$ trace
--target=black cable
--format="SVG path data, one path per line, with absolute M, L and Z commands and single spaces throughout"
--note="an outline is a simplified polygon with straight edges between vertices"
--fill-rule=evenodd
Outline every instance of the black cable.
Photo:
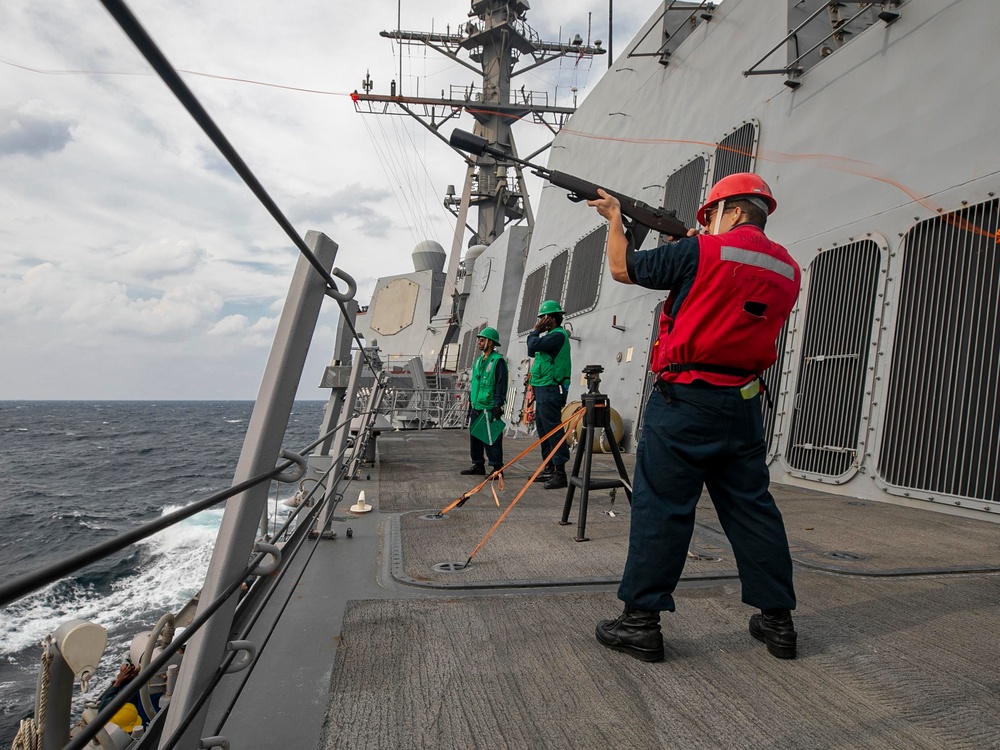
M 167 740 L 165 744 L 161 741 L 160 750 L 170 750 L 175 747 L 181 736 L 198 714 L 205 703 L 209 698 L 218 684 L 226 674 L 226 670 L 238 654 L 232 652 L 225 658 L 188 713 L 174 732 Z M 314 507 L 306 519 L 307 523 L 303 527 L 309 526 L 325 504 L 321 503 Z M 303 543 L 307 536 L 303 534 L 302 541 L 299 546 Z M 74 748 L 67 748 L 64 750 L 77 750 Z M 317 545 L 321 538 L 317 537 Z M 184 635 L 188 634 L 186 629 Z
M 209 138 L 285 232 L 295 245 L 326 282 L 330 290 L 339 291 L 333 276 L 322 265 L 275 203 L 231 144 L 184 82 L 123 0 L 101 0 L 101 2 L 141 53 Z M 338 299 L 338 304 L 344 319 L 372 372 L 377 378 L 377 372 L 369 359 L 364 353 L 364 347 L 343 302 Z
M 294 462 L 287 461 L 268 472 L 258 475 L 158 519 L 140 526 L 111 539 L 93 546 L 37 571 L 26 574 L 0 586 L 0 608 L 44 586 L 52 583 L 76 571 L 125 548 L 208 508 L 234 496 L 264 481 L 279 475 Z
M 324 279 L 331 289 L 338 291 L 334 277 L 321 264 L 259 182 L 231 144 L 184 82 L 123 0 L 100 0 L 111 15 L 164 82 L 231 165 L 288 236 Z
M 294 546 L 290 554 L 282 559 L 284 563 L 280 572 L 262 601 L 251 615 L 250 620 L 241 630 L 241 637 L 245 638 L 262 614 L 281 581 L 290 569 L 290 565 L 308 538 L 308 530 L 328 502 L 332 505 L 331 510 L 335 509 L 339 501 L 334 495 L 333 499 L 326 497 L 312 509 L 301 526 L 296 529 L 296 533 L 303 531 L 298 537 L 291 540 Z M 259 658 L 270 639 L 290 601 L 322 538 L 320 533 L 294 584 L 290 589 L 267 634 L 257 651 L 257 656 L 249 667 L 247 673 L 224 712 L 215 734 L 220 732 L 236 704 L 259 661 Z M 232 653 L 223 663 L 204 690 L 183 723 L 168 740 L 161 750 L 171 750 L 176 744 L 183 732 L 225 675 L 229 665 L 236 656 Z M 323 476 L 323 480 L 330 475 L 338 465 L 339 456 Z M 316 485 L 310 494 L 314 493 L 320 484 Z M 342 480 L 337 480 L 332 486 L 336 486 Z M 346 446 L 340 456 L 346 454 Z
M 258 649 L 256 658 L 246 671 L 241 682 L 224 711 L 213 734 L 218 736 L 260 661 L 259 660 L 274 632 L 312 559 L 322 538 L 322 534 L 318 534 L 312 550 L 304 562 L 296 579 L 289 588 L 288 593 Z M 241 638 L 246 638 L 263 613 L 284 577 L 290 569 L 290 565 L 286 565 L 273 585 L 241 631 Z M 296 557 L 308 538 L 308 534 L 302 534 L 295 542 L 292 558 Z M 325 497 L 322 506 L 331 501 Z M 332 505 L 334 510 L 337 504 L 334 498 Z
M 144 684 L 165 666 L 173 656 L 239 588 L 245 579 L 268 554 L 263 552 L 256 555 L 241 575 L 234 580 L 205 610 L 195 617 L 185 630 L 165 647 L 157 658 L 153 660 L 128 683 L 121 690 L 62 750 L 84 750 L 90 742 L 125 704 L 130 701 L 134 692 L 130 687 Z

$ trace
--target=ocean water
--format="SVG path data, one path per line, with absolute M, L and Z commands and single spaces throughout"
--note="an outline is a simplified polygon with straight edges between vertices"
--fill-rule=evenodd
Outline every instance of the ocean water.
M 252 402 L 0 402 L 0 567 L 6 580 L 37 569 L 230 486 L 253 406 Z M 109 644 L 87 697 L 96 697 L 113 678 L 135 633 L 152 627 L 163 613 L 179 609 L 201 587 L 225 503 L 169 528 L 136 545 L 0 610 L 0 747 L 9 747 L 21 718 L 33 708 L 42 638 L 65 620 L 82 619 L 97 622 L 109 630 Z M 325 401 L 296 402 L 282 446 L 298 452 L 318 437 Z M 294 494 L 296 486 L 271 484 L 269 518 L 288 512 L 279 502 Z

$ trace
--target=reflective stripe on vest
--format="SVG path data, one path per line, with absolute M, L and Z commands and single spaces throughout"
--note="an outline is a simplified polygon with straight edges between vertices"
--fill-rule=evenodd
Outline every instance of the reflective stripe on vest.
M 798 265 L 783 247 L 769 240 L 758 227 L 744 224 L 722 235 L 700 235 L 698 266 L 694 281 L 675 316 L 671 317 L 672 299 L 668 299 L 660 318 L 660 329 L 651 369 L 669 382 L 688 383 L 698 380 L 717 385 L 740 386 L 746 384 L 753 373 L 763 373 L 776 359 L 775 343 L 782 326 L 790 313 L 798 293 L 800 277 Z M 715 373 L 695 368 L 691 363 L 709 363 L 722 369 Z M 674 363 L 689 365 L 680 371 L 664 372 Z
M 723 245 L 720 252 L 720 256 L 723 261 L 730 261 L 766 269 L 780 274 L 793 281 L 796 279 L 797 268 L 792 265 L 772 256 L 761 252 Z

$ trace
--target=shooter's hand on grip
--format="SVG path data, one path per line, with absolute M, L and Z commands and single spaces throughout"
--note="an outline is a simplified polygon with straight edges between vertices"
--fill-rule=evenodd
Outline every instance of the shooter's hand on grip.
M 602 189 L 598 189 L 596 198 L 587 200 L 588 206 L 595 208 L 599 214 L 610 222 L 614 222 L 616 218 L 620 221 L 621 215 L 621 203 L 615 196 Z

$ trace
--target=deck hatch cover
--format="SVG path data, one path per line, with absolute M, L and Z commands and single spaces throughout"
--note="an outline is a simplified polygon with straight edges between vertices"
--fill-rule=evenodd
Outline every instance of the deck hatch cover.
M 785 455 L 789 466 L 811 475 L 834 478 L 838 482 L 845 481 L 855 474 L 860 463 L 867 434 L 866 407 L 870 400 L 869 362 L 873 340 L 877 341 L 876 314 L 881 314 L 881 307 L 877 305 L 884 250 L 874 240 L 865 240 L 823 250 L 813 260 L 809 267 L 808 293 L 804 310 L 805 317 L 801 342 L 795 404 Z
M 601 278 L 603 277 L 605 250 L 608 228 L 605 223 L 581 239 L 574 248 L 570 263 L 564 308 L 567 316 L 588 311 L 594 307 L 597 302 Z
M 518 334 L 525 335 L 531 331 L 536 322 L 538 309 L 542 301 L 542 295 L 546 269 L 544 265 L 530 273 L 526 278 L 524 284 L 518 323 Z
M 903 240 L 899 278 L 899 297 L 881 443 L 876 465 L 879 477 L 892 488 L 902 488 L 996 502 L 1000 501 L 1000 319 L 1000 247 L 997 243 L 999 201 L 993 200 L 915 224 Z

